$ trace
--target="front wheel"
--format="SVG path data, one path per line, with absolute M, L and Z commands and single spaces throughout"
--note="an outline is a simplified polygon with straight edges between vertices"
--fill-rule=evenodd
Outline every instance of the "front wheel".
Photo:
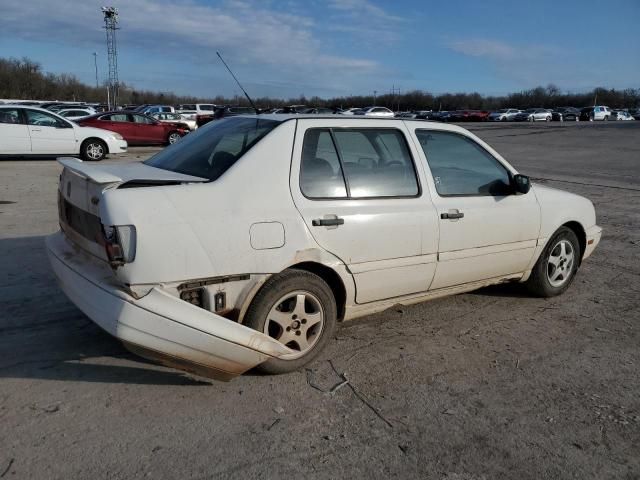
M 88 139 L 83 142 L 81 146 L 80 153 L 83 160 L 88 161 L 101 161 L 106 157 L 107 153 L 107 147 L 105 143 L 101 140 L 97 139 Z
M 580 261 L 580 246 L 575 233 L 567 227 L 560 227 L 548 243 L 534 267 L 530 277 L 526 284 L 530 292 L 537 296 L 544 297 L 551 297 L 563 293 L 569 286 L 575 277 Z
M 551 120 L 551 116 L 547 116 L 546 118 L 546 122 L 550 122 Z
M 324 348 L 335 330 L 337 321 L 337 309 L 333 293 L 327 284 L 317 275 L 302 270 L 287 270 L 268 279 L 253 300 L 245 316 L 245 324 L 249 327 L 261 332 L 277 340 L 290 349 L 291 353 L 279 358 L 273 358 L 258 366 L 258 370 L 271 374 L 280 374 L 297 370 L 313 360 Z
M 174 131 L 174 132 L 169 133 L 168 138 L 167 136 L 167 141 L 170 145 L 174 144 L 182 138 L 180 134 L 179 133 Z

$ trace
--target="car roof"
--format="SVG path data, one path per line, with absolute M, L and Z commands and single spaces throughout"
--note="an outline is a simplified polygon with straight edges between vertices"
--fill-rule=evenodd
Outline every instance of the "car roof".
M 311 119 L 323 119 L 336 120 L 346 123 L 363 123 L 378 122 L 382 124 L 394 122 L 402 122 L 417 126 L 428 126 L 429 129 L 436 130 L 463 132 L 468 130 L 464 128 L 456 125 L 429 120 L 392 117 L 380 117 L 354 116 L 335 114 L 271 114 L 249 115 L 244 114 L 226 118 L 239 118 L 264 119 L 278 121 L 282 123 L 292 120 Z

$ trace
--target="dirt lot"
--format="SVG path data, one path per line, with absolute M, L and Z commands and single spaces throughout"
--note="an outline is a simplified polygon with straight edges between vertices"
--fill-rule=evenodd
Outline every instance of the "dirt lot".
M 640 121 L 621 124 L 470 125 L 519 169 L 553 186 L 585 195 L 595 203 L 604 233 L 602 242 L 565 295 L 547 300 L 530 298 L 517 288 L 498 287 L 389 311 L 343 325 L 325 353 L 308 370 L 277 377 L 248 374 L 229 383 L 219 383 L 147 363 L 130 354 L 88 320 L 60 293 L 50 272 L 43 246 L 43 236 L 57 229 L 55 192 L 59 167 L 53 161 L 0 161 L 0 479 L 258 478 L 301 478 L 588 479 L 640 479 L 640 135 Z M 152 149 L 132 149 L 132 157 L 146 158 Z M 344 372 L 350 383 L 332 392 Z

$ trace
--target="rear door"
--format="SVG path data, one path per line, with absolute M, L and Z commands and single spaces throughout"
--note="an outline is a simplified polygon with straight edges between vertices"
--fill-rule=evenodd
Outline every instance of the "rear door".
M 34 154 L 77 154 L 79 151 L 79 145 L 75 135 L 75 131 L 72 125 L 68 122 L 48 113 L 37 110 L 25 109 L 24 110 L 31 140 L 31 152 Z
M 31 142 L 29 132 L 29 128 L 23 120 L 22 113 L 20 108 L 0 108 L 0 154 L 31 154 Z
M 420 169 L 415 163 L 416 153 L 407 141 L 407 131 L 403 122 L 359 121 L 354 129 L 354 122 L 336 120 L 305 119 L 298 120 L 290 183 L 294 201 L 312 235 L 319 245 L 339 258 L 345 263 L 355 279 L 357 304 L 427 291 L 435 270 L 437 239 L 437 221 L 434 207 L 427 193 L 422 190 Z

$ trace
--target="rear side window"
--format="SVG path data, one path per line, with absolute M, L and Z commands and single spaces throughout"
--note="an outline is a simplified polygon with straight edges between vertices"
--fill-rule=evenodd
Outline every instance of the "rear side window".
M 512 193 L 510 175 L 506 168 L 483 148 L 470 138 L 454 133 L 438 131 L 417 130 L 416 135 L 426 156 L 428 165 L 432 173 L 437 193 L 442 196 L 502 196 Z
M 21 124 L 22 122 L 20 117 L 19 110 L 15 108 L 4 108 L 0 110 L 0 123 L 5 124 Z
M 280 121 L 234 117 L 212 122 L 185 137 L 180 141 L 162 150 L 144 163 L 154 167 L 208 179 L 212 181 L 217 179 L 248 151 L 265 136 L 281 123 Z M 266 157 L 264 161 L 270 160 Z
M 393 129 L 311 129 L 305 134 L 301 167 L 300 185 L 303 194 L 309 198 L 346 198 L 409 197 L 420 195 L 419 186 L 413 162 L 404 136 L 400 131 Z
M 107 115 L 100 117 L 100 121 L 101 120 L 116 122 L 128 122 L 129 120 L 128 115 L 126 114 L 110 114 L 112 115 Z

